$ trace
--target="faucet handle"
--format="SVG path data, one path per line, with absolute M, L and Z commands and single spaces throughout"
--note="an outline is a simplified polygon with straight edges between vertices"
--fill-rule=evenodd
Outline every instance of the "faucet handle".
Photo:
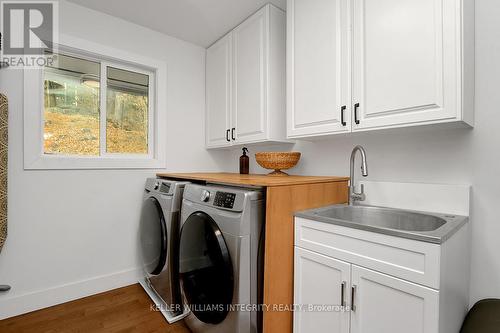
M 361 191 L 359 192 L 356 191 L 356 187 L 354 184 L 351 188 L 352 194 L 356 194 L 359 195 L 364 194 L 364 184 L 361 184 L 360 187 Z
M 361 192 L 357 195 L 359 195 L 358 201 L 364 201 L 366 200 L 366 196 L 364 190 L 364 184 L 361 184 Z
M 354 186 L 350 188 L 350 201 L 351 203 L 355 201 L 364 201 L 366 200 L 366 196 L 364 192 L 364 184 L 361 184 L 360 189 L 361 187 L 361 192 L 356 192 L 356 190 Z

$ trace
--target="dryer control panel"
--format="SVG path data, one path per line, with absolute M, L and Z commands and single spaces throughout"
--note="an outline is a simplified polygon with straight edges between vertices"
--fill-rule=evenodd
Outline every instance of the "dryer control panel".
M 232 209 L 234 205 L 236 194 L 234 193 L 227 192 L 217 191 L 214 200 L 213 204 L 215 206 Z
M 254 189 L 236 188 L 228 186 L 217 186 L 193 184 L 187 184 L 183 193 L 183 201 L 206 206 L 218 209 L 235 212 L 242 212 L 245 208 L 249 201 L 255 201 L 262 200 L 264 196 L 262 190 Z

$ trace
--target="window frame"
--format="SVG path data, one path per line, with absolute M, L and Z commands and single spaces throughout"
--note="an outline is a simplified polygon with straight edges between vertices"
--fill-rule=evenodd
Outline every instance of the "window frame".
M 100 125 L 99 156 L 71 155 L 44 154 L 44 108 L 43 69 L 24 68 L 24 169 L 28 170 L 45 169 L 157 169 L 166 167 L 166 154 L 165 125 L 166 111 L 166 66 L 165 62 L 109 47 L 71 36 L 61 34 L 60 43 L 56 45 L 54 52 L 100 63 L 100 105 L 99 118 Z M 106 137 L 107 117 L 106 103 L 107 67 L 111 67 L 149 75 L 148 98 L 148 154 L 119 153 L 108 153 Z

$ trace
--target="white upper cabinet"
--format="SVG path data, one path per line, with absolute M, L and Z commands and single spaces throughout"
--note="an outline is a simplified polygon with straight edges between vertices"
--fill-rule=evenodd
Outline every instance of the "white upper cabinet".
M 206 110 L 207 136 L 206 142 L 207 148 L 215 148 L 243 144 L 266 142 L 286 142 L 286 136 L 285 59 L 286 55 L 285 44 L 286 23 L 285 12 L 270 4 L 265 6 L 242 23 L 222 39 L 207 49 L 206 71 L 207 75 L 207 106 Z M 229 50 L 229 57 L 225 52 L 217 51 L 222 41 Z M 228 63 L 230 68 L 230 74 L 227 79 L 225 67 Z M 226 96 L 225 101 L 230 101 L 229 105 L 220 103 L 222 96 Z M 219 82 L 228 79 L 230 89 Z M 211 96 L 220 96 L 217 101 L 211 102 Z M 213 77 L 219 78 L 214 81 Z
M 288 137 L 297 137 L 326 134 L 338 132 L 347 132 L 351 130 L 350 117 L 351 108 L 349 82 L 348 12 L 348 0 L 295 0 L 288 1 L 287 14 L 288 33 L 287 38 L 287 69 L 288 73 L 287 84 L 287 109 Z
M 460 0 L 353 0 L 353 54 L 354 58 L 353 75 L 353 103 L 358 104 L 357 113 L 358 123 L 354 123 L 353 130 L 462 119 L 460 71 L 460 16 Z
M 231 119 L 231 96 L 232 60 L 232 36 L 228 35 L 218 41 L 207 50 L 206 57 L 206 110 L 207 114 L 206 121 L 206 145 L 212 147 L 222 147 L 231 145 L 230 135 L 229 131 Z
M 288 0 L 288 108 L 288 137 L 304 137 L 345 132 L 453 122 L 473 125 L 474 65 L 474 0 Z M 342 114 L 339 110 L 344 104 L 351 115 L 343 129 L 340 125 L 339 118 Z
M 239 26 L 233 31 L 234 45 L 234 49 L 233 112 L 235 116 L 234 122 L 236 131 L 236 136 L 237 140 L 242 142 L 266 139 L 267 120 L 266 95 L 266 75 L 267 59 L 266 55 L 267 45 L 266 33 L 268 24 L 268 11 L 260 11 Z

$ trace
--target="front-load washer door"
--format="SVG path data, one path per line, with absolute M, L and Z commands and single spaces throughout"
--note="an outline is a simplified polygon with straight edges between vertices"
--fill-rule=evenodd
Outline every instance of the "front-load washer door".
M 187 302 L 192 312 L 200 321 L 210 324 L 219 324 L 227 317 L 233 297 L 234 285 L 233 269 L 228 248 L 221 231 L 214 220 L 207 214 L 203 212 L 195 212 L 188 217 L 182 226 L 180 240 L 180 275 L 182 288 Z
M 165 266 L 167 259 L 168 239 L 166 221 L 160 204 L 157 199 L 153 197 L 150 197 L 143 201 L 140 224 L 140 232 L 143 266 L 146 273 L 153 276 L 160 274 Z

